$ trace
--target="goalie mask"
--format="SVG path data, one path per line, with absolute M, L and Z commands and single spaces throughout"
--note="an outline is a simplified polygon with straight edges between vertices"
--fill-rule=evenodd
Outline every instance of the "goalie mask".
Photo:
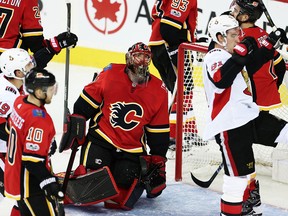
M 263 13 L 263 11 L 260 4 L 258 0 L 236 0 L 237 5 L 241 8 L 239 13 L 237 16 L 242 14 L 246 14 L 250 17 L 249 18 L 246 22 L 253 22 L 253 23 L 261 17 Z
M 208 29 L 209 35 L 212 39 L 212 40 L 220 45 L 225 47 L 227 43 L 226 39 L 228 30 L 236 28 L 240 28 L 239 25 L 238 21 L 232 16 L 230 15 L 220 15 L 222 16 L 215 17 L 211 19 L 208 25 Z M 225 41 L 221 43 L 218 39 L 218 37 L 217 37 L 219 34 L 223 36 L 225 40 Z
M 23 79 L 21 78 L 20 78 L 15 75 L 15 71 L 19 70 L 20 71 L 24 73 L 24 75 L 29 71 L 36 66 L 36 63 L 33 57 L 29 55 L 27 51 L 23 49 L 17 48 L 13 48 L 5 51 L 1 54 L 0 58 L 0 62 L 1 70 L 6 77 L 10 78 Z
M 149 78 L 150 72 L 149 74 L 149 69 L 148 67 L 151 61 L 151 55 L 152 55 L 149 47 L 143 43 L 142 42 L 138 42 L 129 48 L 127 53 L 126 54 L 126 63 L 128 70 L 129 68 L 128 74 L 132 82 L 138 84 L 142 84 L 147 82 Z M 130 73 L 129 75 L 129 71 L 131 71 Z

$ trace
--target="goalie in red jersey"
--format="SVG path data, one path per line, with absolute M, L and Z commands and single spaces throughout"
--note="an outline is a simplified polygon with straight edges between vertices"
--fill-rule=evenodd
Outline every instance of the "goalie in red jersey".
M 94 81 L 85 86 L 81 94 L 74 105 L 74 114 L 80 115 L 90 121 L 88 133 L 86 137 L 86 141 L 81 148 L 81 156 L 80 167 L 85 167 L 86 171 L 93 170 L 101 170 L 104 166 L 112 175 L 107 176 L 111 181 L 111 185 L 101 186 L 105 191 L 113 190 L 117 192 L 116 196 L 111 194 L 104 197 L 99 194 L 91 194 L 96 200 L 105 201 L 105 208 L 118 208 L 128 210 L 132 209 L 137 201 L 140 197 L 145 189 L 149 198 L 153 198 L 161 194 L 166 186 L 165 164 L 169 141 L 168 97 L 166 88 L 162 81 L 149 73 L 149 66 L 151 59 L 151 52 L 148 46 L 139 42 L 130 47 L 126 55 L 126 64 L 111 64 L 104 68 Z M 147 154 L 149 148 L 149 156 Z

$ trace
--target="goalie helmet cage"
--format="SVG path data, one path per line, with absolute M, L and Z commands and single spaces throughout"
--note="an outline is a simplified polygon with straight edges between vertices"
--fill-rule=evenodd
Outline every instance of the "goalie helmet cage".
M 201 136 L 205 127 L 205 123 L 208 110 L 202 77 L 202 69 L 203 59 L 208 50 L 208 47 L 199 43 L 183 43 L 179 46 L 178 53 L 178 66 L 176 108 L 177 108 L 176 125 L 176 141 L 175 164 L 175 181 L 181 181 L 185 174 L 189 175 L 188 179 L 190 179 L 190 170 L 194 173 L 205 173 L 206 177 L 213 173 L 222 161 L 221 154 L 218 144 L 214 140 L 208 141 L 203 141 Z M 273 148 L 260 145 L 253 145 L 253 148 L 256 162 L 257 172 L 258 173 L 272 176 L 272 158 Z M 288 93 L 285 84 L 280 87 L 281 98 L 283 106 L 274 110 L 270 112 L 288 121 Z M 288 151 L 288 145 L 286 145 L 279 143 L 277 149 Z

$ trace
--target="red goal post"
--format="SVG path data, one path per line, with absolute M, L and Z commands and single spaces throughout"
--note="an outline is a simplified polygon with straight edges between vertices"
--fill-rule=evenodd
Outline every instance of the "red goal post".
M 177 105 L 176 118 L 176 141 L 175 164 L 175 181 L 180 181 L 190 175 L 190 171 L 200 175 L 203 173 L 208 176 L 215 171 L 222 161 L 221 154 L 218 144 L 213 140 L 203 141 L 201 137 L 205 126 L 206 119 L 208 112 L 208 107 L 202 79 L 202 69 L 203 59 L 208 50 L 208 44 L 198 43 L 183 43 L 179 46 L 178 53 L 177 93 L 176 100 Z M 272 175 L 272 154 L 275 149 L 259 145 L 253 145 L 254 154 L 258 173 L 268 175 Z M 271 113 L 288 121 L 288 76 L 285 75 L 283 84 L 279 89 L 283 106 L 279 108 L 272 110 Z M 281 151 L 288 151 L 288 146 L 284 144 L 279 143 L 277 149 Z M 286 60 L 286 69 L 287 67 L 287 55 L 282 57 Z

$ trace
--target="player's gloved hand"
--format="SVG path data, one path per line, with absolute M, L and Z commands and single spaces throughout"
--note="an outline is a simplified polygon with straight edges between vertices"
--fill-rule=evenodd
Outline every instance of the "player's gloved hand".
M 177 67 L 178 57 L 178 46 L 175 45 L 175 46 L 168 47 L 168 54 L 171 60 L 175 67 Z
M 245 65 L 249 62 L 250 58 L 250 54 L 257 49 L 258 49 L 258 46 L 254 38 L 250 37 L 245 37 L 240 43 L 235 46 L 233 50 L 234 52 L 232 55 L 232 59 L 237 63 L 244 66 Z
M 245 56 L 250 54 L 254 50 L 258 48 L 257 44 L 254 38 L 250 37 L 247 37 L 245 38 L 238 44 L 234 47 L 233 51 L 236 53 L 241 56 Z
M 56 200 L 54 199 L 58 199 L 60 201 L 62 201 L 64 198 L 64 194 L 61 190 L 60 184 L 58 182 L 57 178 L 53 176 L 50 176 L 40 182 L 40 187 L 43 191 L 44 190 L 46 196 L 49 201 L 52 202 Z
M 167 160 L 166 158 L 161 156 L 155 155 L 149 155 L 147 156 L 140 156 L 141 172 L 141 176 L 140 181 L 144 184 L 147 194 L 147 198 L 153 198 L 159 196 L 166 187 L 166 166 L 165 164 Z
M 262 45 L 268 49 L 270 50 L 270 49 L 274 48 L 276 49 L 280 47 L 281 43 L 280 41 L 281 39 L 282 34 L 280 30 L 278 28 L 276 31 L 272 31 L 265 40 L 262 41 Z
M 47 46 L 50 52 L 55 52 L 53 53 L 58 54 L 61 50 L 61 49 L 65 48 L 70 47 L 74 48 L 76 46 L 78 39 L 77 35 L 76 35 L 72 33 L 64 32 L 55 37 L 50 39 L 51 40 L 46 40 Z
M 57 144 L 55 139 L 54 139 L 50 146 L 49 153 L 48 152 L 49 156 L 55 155 L 53 154 L 56 152 L 57 148 Z
M 285 29 L 280 28 L 276 29 L 279 30 L 281 33 L 281 37 L 280 42 L 284 44 L 288 44 L 288 39 L 285 31 L 283 30 Z

